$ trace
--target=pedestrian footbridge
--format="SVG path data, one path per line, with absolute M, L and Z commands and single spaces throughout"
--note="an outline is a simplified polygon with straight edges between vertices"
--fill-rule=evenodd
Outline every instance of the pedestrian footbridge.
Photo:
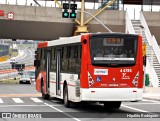
M 77 25 L 74 19 L 64 18 L 62 18 L 62 9 L 53 7 L 44 7 L 28 6 L 12 5 L 0 4 L 0 10 L 3 10 L 5 14 L 3 15 L 5 16 L 0 16 L 0 38 L 7 39 L 11 39 L 15 38 L 18 39 L 39 40 L 50 40 L 57 39 L 60 37 L 67 37 L 72 36 L 75 30 Z M 100 21 L 113 31 L 118 32 L 125 32 L 125 11 L 111 10 L 108 11 L 106 10 L 96 17 L 100 20 Z M 90 24 L 87 25 L 89 29 L 89 32 L 106 32 L 107 30 L 95 20 L 94 19 L 88 23 Z M 12 20 L 8 20 L 7 13 L 11 12 L 14 14 L 14 18 Z M 93 14 L 98 10 L 94 9 L 91 10 L 87 9 L 89 10 L 84 10 L 92 14 Z M 86 20 L 91 17 L 87 14 L 85 14 L 85 18 Z M 80 15 L 78 12 L 77 14 L 77 18 L 78 20 Z
M 141 34 L 143 38 L 143 43 L 146 43 L 146 49 L 147 63 L 146 70 L 145 72 L 149 74 L 151 83 L 154 87 L 160 87 L 160 47 L 159 49 L 160 41 L 160 33 L 159 35 L 160 27 L 160 13 L 158 12 L 141 12 L 140 15 L 140 19 L 138 20 L 130 20 L 127 13 L 126 14 L 126 21 L 127 19 L 126 26 L 126 32 L 135 34 Z

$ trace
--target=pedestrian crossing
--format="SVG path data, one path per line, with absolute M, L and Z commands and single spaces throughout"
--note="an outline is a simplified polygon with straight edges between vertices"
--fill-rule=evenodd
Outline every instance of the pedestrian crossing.
M 15 102 L 16 103 L 25 103 L 19 98 L 12 98 Z
M 44 102 L 40 100 L 41 99 L 35 98 L 31 98 L 31 100 L 33 100 L 35 102 Z
M 26 98 L 23 97 L 19 98 L 0 98 L 0 105 L 3 104 L 14 104 L 12 103 L 16 104 L 14 103 L 18 104 L 31 103 L 29 104 L 36 103 L 43 103 L 42 99 L 36 98 Z

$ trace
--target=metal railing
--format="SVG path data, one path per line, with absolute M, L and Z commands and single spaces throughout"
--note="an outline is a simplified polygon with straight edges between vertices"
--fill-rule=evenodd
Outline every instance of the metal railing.
M 151 43 L 151 38 L 152 36 L 147 24 L 147 23 L 144 17 L 142 12 L 140 12 L 140 21 L 142 25 L 144 28 L 145 34 L 147 39 L 150 46 L 152 46 Z
M 135 30 L 134 29 L 130 19 L 129 18 L 127 10 L 125 13 L 126 27 L 126 33 L 135 34 Z
M 149 29 L 146 21 L 142 12 L 140 14 L 140 19 L 141 23 L 144 28 L 144 30 L 146 37 L 148 41 L 148 43 L 151 49 L 152 47 L 153 51 L 151 54 L 151 56 L 149 56 L 147 60 L 148 64 L 147 63 L 148 68 L 147 70 L 149 71 L 151 78 L 152 85 L 155 87 L 158 87 L 158 80 L 159 82 L 158 78 L 157 73 L 156 73 L 154 68 L 153 67 L 153 54 L 154 52 L 158 60 L 159 65 L 160 63 L 160 49 L 156 40 L 154 36 L 150 34 L 152 33 L 150 31 Z
M 155 53 L 159 63 L 160 65 L 160 50 L 157 42 L 154 35 L 151 35 L 151 33 L 149 29 L 145 19 L 142 12 L 141 12 L 140 16 L 141 14 L 140 20 L 142 25 L 143 25 L 145 33 L 146 36 L 150 46 L 152 46 L 152 47 L 154 51 L 154 53 Z
M 9 65 L 2 65 L 0 66 L 0 70 L 11 69 L 12 69 L 12 68 L 11 64 L 7 64 Z M 33 66 L 34 64 L 34 62 L 32 61 L 30 62 L 26 62 L 24 63 L 26 67 L 29 66 Z

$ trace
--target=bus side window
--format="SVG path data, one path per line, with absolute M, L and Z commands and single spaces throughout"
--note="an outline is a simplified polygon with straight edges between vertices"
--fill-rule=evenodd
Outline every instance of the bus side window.
M 52 53 L 51 58 L 51 71 L 56 71 L 56 64 L 55 51 L 56 51 L 55 48 L 52 48 L 51 52 L 52 50 L 51 55 Z
M 71 46 L 70 57 L 72 60 L 74 58 L 75 52 L 75 46 Z
M 70 52 L 69 65 L 69 72 L 74 73 L 75 73 L 76 69 L 75 67 L 77 66 L 74 64 L 76 64 L 75 60 L 77 59 L 74 58 L 75 52 L 75 46 L 71 46 Z
M 74 46 L 74 58 L 77 59 L 78 59 L 78 46 Z
M 68 71 L 68 60 L 67 55 L 68 51 L 67 53 L 67 47 L 63 47 L 62 52 L 63 50 L 62 54 L 63 52 L 62 59 L 62 67 L 61 71 L 65 73 L 69 72 Z
M 80 74 L 80 70 L 81 60 L 81 47 L 83 46 L 80 45 L 78 46 L 77 47 L 77 52 L 76 65 L 76 73 Z
M 67 46 L 67 58 L 70 58 L 71 48 L 70 46 Z
M 40 65 L 41 70 L 45 70 L 45 59 L 44 55 L 45 57 L 44 51 L 46 50 L 42 49 L 41 50 L 41 57 L 40 62 L 41 60 L 41 67 Z
M 41 52 L 41 60 L 45 59 L 44 58 L 44 49 L 42 49 Z
M 36 58 L 37 61 L 40 61 L 41 59 L 41 50 L 39 49 L 37 49 Z M 38 69 L 40 68 L 40 65 L 35 67 Z
M 63 54 L 62 59 L 67 59 L 67 47 L 63 47 L 62 52 L 63 50 Z

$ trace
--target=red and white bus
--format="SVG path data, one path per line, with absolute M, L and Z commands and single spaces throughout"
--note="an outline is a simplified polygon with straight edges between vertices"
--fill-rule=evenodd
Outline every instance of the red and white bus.
M 71 37 L 65 38 L 61 38 L 56 40 L 43 42 L 39 43 L 36 53 L 35 68 L 36 66 L 36 90 L 42 93 L 42 97 L 45 99 L 49 99 L 49 97 L 54 97 L 59 98 L 64 100 L 64 106 L 69 107 L 72 102 L 78 102 L 87 101 L 104 103 L 104 107 L 116 108 L 120 107 L 122 101 L 138 101 L 142 100 L 143 86 L 143 68 L 142 45 L 142 36 L 138 35 L 119 33 L 96 33 L 94 34 L 87 34 Z

